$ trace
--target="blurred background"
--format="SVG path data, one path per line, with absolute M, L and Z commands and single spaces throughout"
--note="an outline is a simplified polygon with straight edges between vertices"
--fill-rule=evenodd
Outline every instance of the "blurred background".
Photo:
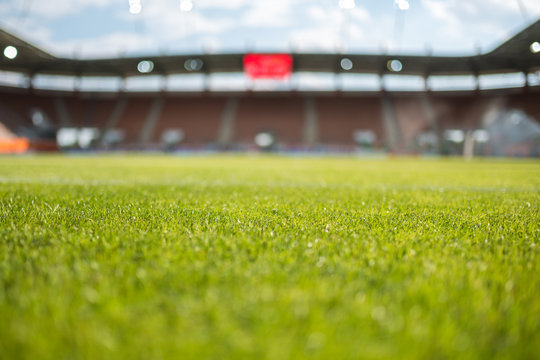
M 479 156 L 540 156 L 540 2 L 536 0 L 270 0 L 71 0 L 0 0 L 0 153 L 18 153 L 32 151 L 156 151 L 179 152 L 254 151 L 305 153 L 405 154 Z

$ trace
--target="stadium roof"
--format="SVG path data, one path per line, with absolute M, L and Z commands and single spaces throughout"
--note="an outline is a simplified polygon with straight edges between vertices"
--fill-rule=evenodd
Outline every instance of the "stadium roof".
M 293 72 L 334 72 L 417 75 L 447 75 L 527 72 L 540 71 L 540 19 L 516 35 L 490 52 L 471 56 L 417 56 L 398 54 L 367 54 L 293 53 Z M 6 56 L 0 57 L 0 70 L 18 72 L 28 74 L 43 74 L 81 76 L 118 76 L 122 77 L 142 75 L 138 68 L 139 63 L 146 60 L 152 62 L 154 68 L 145 74 L 161 75 L 194 73 L 243 72 L 243 53 L 225 54 L 202 54 L 126 57 L 85 60 L 56 57 L 7 32 L 0 30 L 0 45 L 2 50 L 11 45 L 18 50 L 17 56 L 11 60 Z M 343 58 L 350 59 L 349 66 L 344 68 L 341 62 Z M 399 67 L 389 66 L 392 60 L 398 60 Z

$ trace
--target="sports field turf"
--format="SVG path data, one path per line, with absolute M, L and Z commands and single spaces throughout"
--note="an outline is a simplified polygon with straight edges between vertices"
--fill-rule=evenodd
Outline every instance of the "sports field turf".
M 338 359 L 377 358 L 540 359 L 540 161 L 478 161 L 414 159 L 307 158 L 206 156 L 202 157 L 129 156 L 76 157 L 0 157 L 0 359 L 138 359 L 311 358 Z

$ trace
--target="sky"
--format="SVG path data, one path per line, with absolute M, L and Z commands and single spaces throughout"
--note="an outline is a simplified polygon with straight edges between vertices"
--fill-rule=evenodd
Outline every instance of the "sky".
M 145 54 L 149 55 L 166 54 L 264 51 L 301 52 L 401 53 L 407 54 L 462 55 L 488 51 L 540 17 L 540 0 L 398 0 L 408 4 L 408 10 L 401 10 L 396 0 L 142 0 L 142 11 L 137 14 L 130 13 L 130 4 L 140 0 L 0 0 L 0 27 L 19 36 L 58 56 L 82 58 L 95 58 Z M 182 5 L 187 11 L 180 11 L 181 1 L 191 3 Z

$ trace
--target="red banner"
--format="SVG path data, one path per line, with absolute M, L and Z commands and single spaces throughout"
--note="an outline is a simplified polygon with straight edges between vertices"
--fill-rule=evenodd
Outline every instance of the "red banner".
M 285 54 L 248 54 L 243 57 L 244 67 L 244 71 L 251 79 L 283 79 L 289 77 L 292 72 L 292 68 L 293 60 L 291 55 Z

